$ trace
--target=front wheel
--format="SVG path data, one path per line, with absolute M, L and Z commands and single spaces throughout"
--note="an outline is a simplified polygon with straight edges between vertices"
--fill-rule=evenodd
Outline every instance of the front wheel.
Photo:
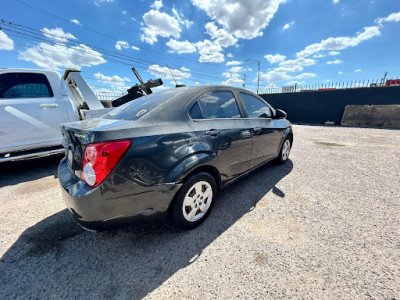
M 192 176 L 187 180 L 185 182 L 176 196 L 172 209 L 172 220 L 176 226 L 181 229 L 192 229 L 200 225 L 209 215 L 213 206 L 217 190 L 216 183 L 213 177 L 209 174 L 205 172 L 201 172 Z
M 278 158 L 277 156 L 277 161 L 279 164 L 283 164 L 286 163 L 289 157 L 290 152 L 291 148 L 291 139 L 288 137 L 287 136 L 282 144 L 280 152 Z

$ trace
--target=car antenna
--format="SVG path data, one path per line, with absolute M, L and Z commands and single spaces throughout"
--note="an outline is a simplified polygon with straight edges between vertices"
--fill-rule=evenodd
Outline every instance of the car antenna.
M 177 88 L 178 86 L 178 84 L 173 75 L 171 70 L 168 65 L 169 64 L 166 65 L 174 81 L 176 85 Z

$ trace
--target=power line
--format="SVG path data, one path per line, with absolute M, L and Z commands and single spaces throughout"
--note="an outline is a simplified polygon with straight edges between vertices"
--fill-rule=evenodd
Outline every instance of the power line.
M 41 9 L 24 2 L 20 0 L 13 0 L 15 1 L 30 8 L 38 11 L 51 16 L 58 19 L 68 23 L 72 23 L 68 20 L 54 14 Z M 183 60 L 194 63 L 199 64 L 199 62 L 197 61 L 192 60 L 167 54 L 157 51 L 148 48 L 142 47 L 142 49 L 164 56 L 180 60 Z M 111 36 L 95 30 L 82 24 L 82 28 L 92 32 L 103 36 L 113 40 L 115 41 L 119 41 L 120 40 Z M 203 64 L 208 64 L 217 66 L 221 66 L 220 64 L 208 62 L 202 63 Z
M 101 56 L 107 59 L 110 63 L 122 64 L 131 67 L 132 65 L 133 64 L 129 63 L 115 59 L 109 57 L 105 55 L 106 56 Z M 206 84 L 207 83 L 203 81 L 198 79 L 193 76 L 191 76 L 195 79 L 189 78 L 181 78 L 183 79 L 195 82 L 200 82 L 204 84 Z M 55 50 L 46 49 L 42 48 L 41 50 L 47 52 L 54 53 L 58 53 L 61 51 L 59 50 L 55 51 Z M 157 71 L 158 73 L 166 75 L 169 78 L 170 74 L 161 71 Z M 136 65 L 136 67 L 147 71 L 147 67 L 140 66 Z M 61 43 L 57 43 L 53 43 L 61 46 L 65 48 L 69 47 Z M 14 42 L 14 44 L 20 45 L 23 46 L 30 46 L 27 44 L 23 44 Z M 74 49 L 77 51 L 92 54 L 92 53 L 86 51 L 82 51 L 78 49 Z M 105 81 L 105 80 L 100 80 L 96 78 L 95 80 L 101 81 Z M 64 53 L 68 52 L 62 51 L 60 52 Z M 14 33 L 9 35 L 14 36 Z M 116 82 L 116 83 L 121 81 L 113 81 Z M 111 82 L 111 80 L 107 80 L 109 82 Z
M 95 49 L 102 54 L 117 58 L 126 60 L 131 61 L 145 65 L 159 64 L 157 62 L 147 61 L 149 60 L 138 59 L 128 55 L 122 54 L 99 47 L 88 44 L 83 43 L 76 40 L 66 38 L 66 37 L 50 33 L 39 30 L 26 26 L 14 23 L 7 20 L 1 19 L 1 23 L 8 28 L 3 28 L 3 29 L 19 34 L 27 36 L 46 42 L 50 42 L 55 44 L 62 45 L 66 44 L 75 47 L 80 45 L 84 45 L 91 48 Z M 189 72 L 196 75 L 200 77 L 208 78 L 218 80 L 225 80 L 225 78 L 218 77 L 204 74 L 192 71 Z M 39 32 L 47 37 L 50 35 L 54 37 L 54 39 L 41 37 L 41 34 L 39 37 L 37 32 Z M 58 42 L 62 39 L 67 41 L 64 43 Z M 166 72 L 161 72 L 157 71 L 157 72 L 167 74 Z M 176 77 L 181 77 L 179 76 L 175 74 Z M 78 51 L 80 49 L 74 49 Z

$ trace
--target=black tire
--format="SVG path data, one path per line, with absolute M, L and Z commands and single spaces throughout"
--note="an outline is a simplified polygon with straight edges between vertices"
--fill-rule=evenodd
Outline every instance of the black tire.
M 217 186 L 214 178 L 208 173 L 202 171 L 191 176 L 186 180 L 181 188 L 176 195 L 172 204 L 171 211 L 171 222 L 179 229 L 187 230 L 192 229 L 200 225 L 209 215 L 215 202 L 217 193 Z M 208 188 L 211 188 L 212 195 L 204 200 L 202 195 L 209 195 L 203 192 L 209 192 Z M 194 216 L 192 221 L 189 221 L 191 215 L 191 211 Z M 193 202 L 190 202 L 191 206 L 187 204 L 193 199 Z M 186 203 L 185 201 L 186 195 L 188 197 Z M 197 193 L 197 189 L 202 192 Z M 183 207 L 185 202 L 185 208 Z
M 292 140 L 289 135 L 288 137 L 286 137 L 281 146 L 280 153 L 279 151 L 279 156 L 277 157 L 276 162 L 279 164 L 283 164 L 287 162 L 288 160 L 291 149 L 292 144 Z M 285 151 L 287 146 L 288 144 L 289 146 L 289 152 L 288 152 Z M 284 152 L 284 150 L 286 153 L 286 156 Z

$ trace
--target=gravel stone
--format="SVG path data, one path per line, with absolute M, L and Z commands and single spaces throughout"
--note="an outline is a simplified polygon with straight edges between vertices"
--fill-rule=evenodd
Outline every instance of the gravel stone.
M 164 223 L 142 224 L 120 230 L 100 233 L 84 231 L 74 222 L 63 201 L 58 180 L 53 177 L 60 157 L 0 165 L 0 299 L 141 299 L 288 299 L 400 299 L 400 130 L 393 130 L 294 125 L 294 147 L 286 165 L 268 164 L 222 191 L 208 220 L 195 230 L 184 232 L 177 232 Z

